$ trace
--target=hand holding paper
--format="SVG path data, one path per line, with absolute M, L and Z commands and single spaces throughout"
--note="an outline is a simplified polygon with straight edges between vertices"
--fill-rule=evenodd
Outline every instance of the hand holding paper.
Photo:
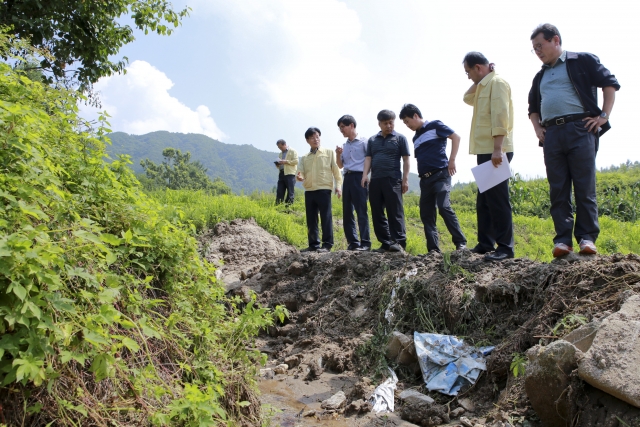
M 511 173 L 509 161 L 504 153 L 502 153 L 502 163 L 496 167 L 493 165 L 492 161 L 488 161 L 477 166 L 471 169 L 478 187 L 478 191 L 482 193 L 491 188 L 510 178 L 512 174 Z

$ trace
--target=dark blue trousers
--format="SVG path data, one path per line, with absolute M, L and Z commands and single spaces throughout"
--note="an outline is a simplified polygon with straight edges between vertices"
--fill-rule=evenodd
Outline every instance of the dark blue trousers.
M 510 203 L 509 188 L 509 179 L 490 189 L 482 193 L 478 192 L 476 205 L 478 228 L 478 245 L 483 249 L 487 251 L 494 250 L 494 245 L 497 245 L 496 252 L 505 253 L 514 256 L 514 238 L 512 214 L 512 207 Z M 477 165 L 481 164 L 491 160 L 491 154 L 477 154 Z M 506 153 L 508 161 L 511 162 L 514 153 Z
M 330 250 L 334 244 L 331 203 L 331 190 L 316 190 L 314 191 L 305 191 L 305 199 L 306 217 L 308 232 L 308 240 L 310 248 L 318 248 L 323 247 Z M 322 247 L 318 233 L 318 216 L 319 214 L 322 230 Z
M 396 178 L 385 177 L 379 178 L 371 179 L 369 186 L 369 200 L 371 208 L 371 213 L 375 234 L 378 240 L 382 243 L 382 247 L 387 248 L 392 244 L 397 243 L 404 248 L 406 247 L 406 230 L 405 225 L 402 192 L 402 180 Z M 388 217 L 385 216 L 385 209 Z
M 556 235 L 553 243 L 563 243 L 572 247 L 572 232 L 578 242 L 583 239 L 595 242 L 599 234 L 598 211 L 596 197 L 596 135 L 587 131 L 581 120 L 562 125 L 547 127 L 544 144 L 544 156 L 550 190 L 551 214 L 554 223 Z M 575 230 L 574 227 L 574 213 L 571 201 L 571 189 L 573 185 L 575 205 Z
M 287 204 L 291 204 L 294 202 L 295 188 L 295 175 L 284 175 L 284 171 L 280 171 L 277 185 L 276 198 L 276 204 L 282 203 L 284 199 L 285 195 L 285 190 L 287 194 L 286 201 Z
M 344 175 L 342 191 L 343 213 L 343 226 L 346 239 L 350 245 L 367 247 L 371 247 L 370 236 L 367 201 L 368 201 L 368 188 L 363 188 L 361 184 L 362 176 L 362 172 L 349 172 Z M 358 239 L 354 214 L 354 209 L 357 216 L 357 221 L 360 234 L 360 239 Z
M 436 226 L 437 212 L 439 212 L 447 228 L 452 236 L 453 245 L 466 244 L 466 238 L 461 229 L 456 215 L 450 204 L 451 177 L 446 168 L 428 177 L 421 178 L 420 183 L 421 192 L 419 205 L 420 207 L 420 215 L 424 228 L 428 251 L 436 251 L 440 252 L 439 244 L 439 235 Z

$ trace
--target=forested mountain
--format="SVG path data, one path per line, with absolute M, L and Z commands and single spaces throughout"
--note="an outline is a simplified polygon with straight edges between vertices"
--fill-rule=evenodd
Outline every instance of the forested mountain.
M 260 150 L 249 144 L 241 145 L 225 144 L 204 135 L 175 133 L 164 131 L 159 131 L 141 135 L 131 135 L 120 132 L 114 132 L 109 135 L 112 145 L 106 148 L 112 158 L 119 154 L 128 154 L 132 157 L 133 167 L 136 173 L 144 172 L 139 162 L 147 157 L 157 165 L 163 161 L 162 150 L 168 147 L 191 152 L 191 159 L 199 161 L 208 170 L 207 174 L 213 179 L 219 177 L 232 188 L 235 193 L 240 193 L 242 189 L 246 194 L 255 190 L 264 191 L 271 191 L 276 184 L 278 173 L 273 164 L 278 155 L 277 150 L 272 152 Z M 410 176 L 410 187 L 411 191 L 419 192 L 419 179 L 413 172 Z M 304 154 L 300 147 L 295 147 L 300 155 Z

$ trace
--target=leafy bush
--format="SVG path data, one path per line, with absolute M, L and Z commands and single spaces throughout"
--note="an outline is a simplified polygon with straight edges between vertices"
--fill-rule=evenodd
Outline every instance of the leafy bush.
M 102 128 L 93 133 L 76 114 L 77 94 L 36 83 L 4 63 L 0 63 L 0 312 L 0 399 L 7 422 L 12 425 L 106 425 L 111 423 L 204 426 L 232 423 L 240 417 L 259 424 L 259 408 L 250 384 L 256 361 L 263 357 L 257 352 L 249 353 L 244 349 L 261 328 L 273 323 L 273 313 L 250 302 L 240 313 L 238 300 L 225 300 L 223 287 L 214 281 L 214 268 L 198 256 L 193 230 L 181 223 L 180 212 L 162 216 L 159 205 L 142 193 L 125 157 L 106 164 Z M 7 51 L 8 38 L 0 32 L 0 50 Z M 282 317 L 286 312 L 278 308 L 275 313 Z

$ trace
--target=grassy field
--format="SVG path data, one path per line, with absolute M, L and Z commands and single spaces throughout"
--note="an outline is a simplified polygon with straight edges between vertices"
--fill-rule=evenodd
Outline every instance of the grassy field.
M 184 215 L 184 219 L 192 222 L 197 231 L 209 228 L 221 221 L 239 218 L 255 218 L 257 223 L 271 233 L 299 248 L 307 247 L 303 194 L 296 194 L 296 202 L 290 207 L 274 206 L 275 195 L 268 193 L 254 193 L 250 195 L 232 195 L 210 196 L 200 192 L 167 190 L 151 193 L 154 197 L 167 207 L 166 215 Z M 534 216 L 529 211 L 528 215 L 516 214 L 514 218 L 516 256 L 550 262 L 554 233 L 552 220 L 546 215 Z M 620 221 L 608 216 L 600 216 L 601 233 L 598 242 L 599 250 L 602 254 L 640 252 L 640 223 L 636 221 Z M 405 209 L 407 228 L 407 251 L 413 254 L 426 254 L 426 243 L 418 206 L 419 196 L 414 194 L 405 195 Z M 476 215 L 474 209 L 472 187 L 467 186 L 452 192 L 453 204 L 470 247 L 476 245 Z M 347 245 L 342 228 L 342 203 L 334 196 L 333 205 L 335 249 L 345 249 Z M 454 250 L 451 237 L 439 216 L 437 225 L 441 235 L 441 247 L 444 252 Z M 530 186 L 536 193 L 542 191 L 542 180 L 516 182 L 524 193 Z M 531 206 L 531 198 L 523 197 L 522 203 L 514 202 L 514 211 L 527 211 L 524 206 Z M 628 185 L 618 192 L 631 195 L 633 199 L 637 198 Z M 624 206 L 635 205 L 636 201 L 623 199 Z M 622 182 L 614 176 L 617 172 L 607 181 Z M 371 228 L 375 248 L 378 244 Z

